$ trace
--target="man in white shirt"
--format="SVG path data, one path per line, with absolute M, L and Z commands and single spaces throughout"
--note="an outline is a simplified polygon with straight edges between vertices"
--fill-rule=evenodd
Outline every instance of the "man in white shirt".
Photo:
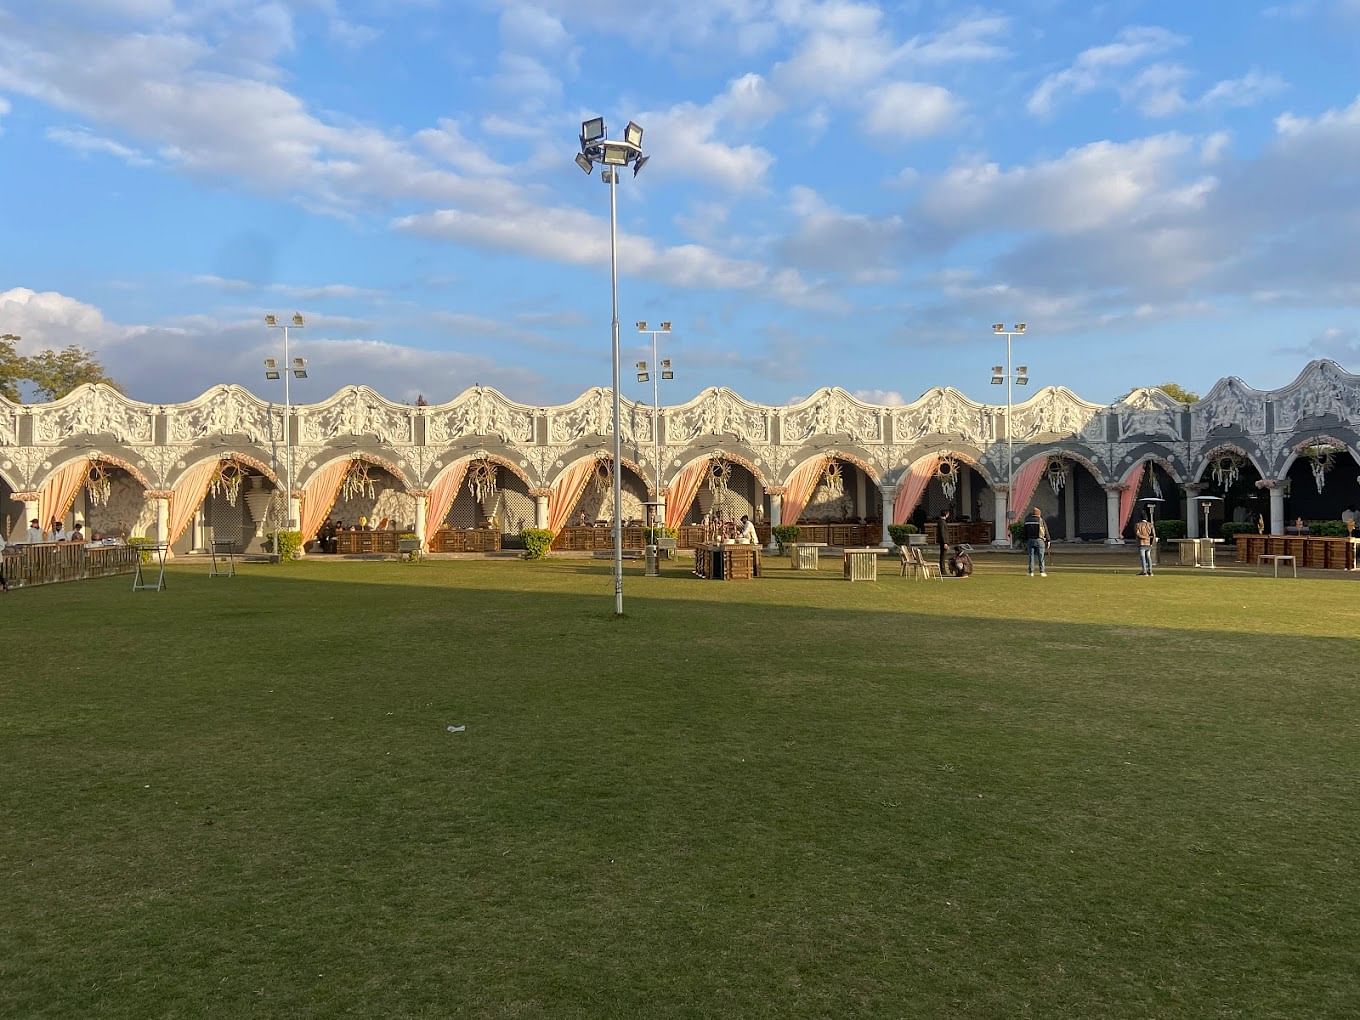
M 41 543 L 47 541 L 46 536 L 40 526 L 39 519 L 35 518 L 30 521 L 30 525 L 27 531 L 26 538 L 26 542 L 30 544 Z
M 740 519 L 736 541 L 739 544 L 757 545 L 759 541 L 756 528 L 747 515 L 742 515 Z
M 64 525 L 58 522 L 55 525 L 49 540 L 53 542 L 63 542 L 67 541 L 69 536 L 64 529 Z

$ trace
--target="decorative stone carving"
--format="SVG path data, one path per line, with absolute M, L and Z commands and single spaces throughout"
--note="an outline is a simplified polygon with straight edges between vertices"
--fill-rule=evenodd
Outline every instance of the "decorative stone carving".
M 154 483 L 163 487 L 170 487 L 179 471 L 184 469 L 188 465 L 181 459 L 185 451 L 175 448 L 150 445 L 132 447 L 140 460 L 140 466 L 145 466 Z
M 64 399 L 33 410 L 34 441 L 43 444 L 54 444 L 75 436 L 112 435 L 119 443 L 150 443 L 153 439 L 154 417 L 149 405 L 136 404 L 108 386 L 99 383 L 80 386 Z
M 13 406 L 0 397 L 0 446 L 9 446 L 17 443 L 17 415 Z
M 243 435 L 252 443 L 283 440 L 281 407 L 272 417 L 269 405 L 259 401 L 247 392 L 234 385 L 225 385 L 205 395 L 191 405 L 181 405 L 168 409 L 170 442 L 189 443 L 215 435 Z
M 570 405 L 553 413 L 550 420 L 549 439 L 550 443 L 566 445 L 588 436 L 597 435 L 603 436 L 612 434 L 612 392 L 602 387 L 597 387 L 589 391 Z
M 882 409 L 862 404 L 840 389 L 825 389 L 809 401 L 784 411 L 782 419 L 784 424 L 782 438 L 785 443 L 802 442 L 816 435 L 844 435 L 861 444 L 882 443 Z
M 410 443 L 412 419 L 409 409 L 395 410 L 368 387 L 351 387 L 318 410 L 303 410 L 296 408 L 300 415 L 300 440 L 304 443 L 322 443 L 344 436 L 372 435 L 385 444 Z
M 1119 440 L 1124 440 L 1132 436 L 1168 439 L 1177 439 L 1180 435 L 1180 415 L 1185 409 L 1182 404 L 1156 388 L 1139 388 L 1134 390 L 1116 406 Z
M 1029 440 L 1041 436 L 1066 437 L 1082 435 L 1100 411 L 1099 405 L 1086 404 L 1061 387 L 1047 387 L 1030 400 L 1014 407 L 1013 440 Z
M 769 429 L 767 409 L 744 401 L 728 390 L 721 388 L 710 388 L 702 393 L 695 401 L 667 413 L 667 437 L 670 442 L 688 442 L 702 435 L 732 435 L 744 444 L 751 445 L 769 442 Z
M 21 485 L 31 485 L 36 483 L 38 472 L 50 470 L 51 464 L 48 459 L 50 451 L 33 447 L 12 447 L 5 450 L 3 466 L 6 470 L 13 470 L 19 475 Z
M 898 443 L 915 443 L 930 435 L 958 437 L 975 446 L 982 447 L 995 437 L 995 418 L 992 409 L 984 405 L 973 403 L 951 388 L 934 388 L 914 403 L 893 412 L 893 438 Z
M 463 394 L 450 405 L 426 409 L 426 443 L 431 444 L 446 444 L 466 435 L 497 436 L 505 443 L 532 443 L 534 439 L 534 416 L 532 411 L 523 405 L 513 404 L 492 388 L 476 387 Z
M 1215 385 L 1209 395 L 1192 409 L 1192 435 L 1195 440 L 1204 440 L 1214 430 L 1221 427 L 1230 427 L 1242 432 L 1259 435 L 1265 432 L 1265 399 L 1262 394 L 1245 386 L 1240 380 L 1231 377 Z
M 1322 361 L 1310 366 L 1295 383 L 1285 389 L 1275 400 L 1274 428 L 1277 432 L 1293 430 L 1302 420 L 1333 417 L 1346 424 L 1360 423 L 1360 381 L 1343 371 L 1332 362 Z

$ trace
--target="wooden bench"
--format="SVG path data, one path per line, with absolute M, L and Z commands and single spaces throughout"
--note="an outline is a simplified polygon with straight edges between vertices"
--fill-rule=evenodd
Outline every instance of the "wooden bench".
M 1293 577 L 1297 578 L 1297 565 L 1295 555 L 1275 554 L 1267 554 L 1259 556 L 1259 563 L 1263 565 L 1269 562 L 1273 565 L 1274 571 L 1274 577 L 1278 578 L 1278 572 L 1281 562 L 1286 562 L 1293 568 Z

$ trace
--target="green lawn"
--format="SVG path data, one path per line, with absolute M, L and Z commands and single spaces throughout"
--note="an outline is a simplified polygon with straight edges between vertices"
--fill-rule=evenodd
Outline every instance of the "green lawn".
M 984 560 L 969 582 L 922 583 L 890 574 L 868 585 L 773 564 L 761 581 L 727 584 L 696 581 L 675 564 L 659 579 L 628 566 L 626 618 L 614 620 L 609 564 L 587 560 L 249 565 L 235 579 L 209 579 L 202 564 L 174 566 L 167 592 L 132 593 L 125 578 L 18 591 L 2 597 L 8 664 L 0 684 L 0 1017 L 1188 1017 L 1303 1018 L 1360 1016 L 1360 667 L 1360 586 L 1338 580 L 1279 580 L 1190 571 L 1137 579 L 1130 555 L 1118 569 L 1056 570 L 1044 580 Z

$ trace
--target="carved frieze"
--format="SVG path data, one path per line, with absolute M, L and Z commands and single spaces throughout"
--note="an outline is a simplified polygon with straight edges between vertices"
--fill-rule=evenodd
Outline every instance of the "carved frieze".
M 1180 438 L 1180 415 L 1185 409 L 1183 405 L 1158 389 L 1140 388 L 1133 391 L 1115 407 L 1118 425 L 1118 437 L 1122 441 L 1134 436 L 1174 440 Z
M 14 445 L 18 442 L 17 429 L 17 415 L 15 409 L 7 402 L 0 400 L 0 446 L 9 446 Z
M 1014 406 L 1013 439 L 1024 441 L 1045 437 L 1059 438 L 1080 436 L 1088 441 L 1092 438 L 1087 432 L 1099 413 L 1098 407 L 1084 403 L 1067 391 L 1058 387 L 1050 387 L 1023 405 Z
M 169 410 L 169 435 L 171 443 L 190 443 L 216 435 L 231 436 L 245 436 L 251 443 L 279 442 L 283 441 L 282 408 L 275 409 L 272 415 L 268 406 L 237 386 L 224 385 L 206 394 L 193 404 L 176 406 Z
M 302 443 L 321 443 L 347 436 L 375 436 L 382 444 L 407 444 L 411 442 L 412 420 L 410 411 L 394 409 L 386 405 L 385 401 L 366 387 L 351 387 L 340 396 L 318 409 L 297 410 L 300 418 L 299 435 Z
M 1303 375 L 1298 381 L 1275 398 L 1274 427 L 1277 432 L 1293 430 L 1302 420 L 1331 417 L 1347 424 L 1360 424 L 1360 386 L 1355 377 L 1346 375 L 1333 363 L 1324 361 Z
M 41 444 L 54 444 L 75 436 L 112 435 L 119 443 L 151 443 L 154 431 L 154 415 L 149 407 L 134 404 L 115 390 L 107 386 L 95 384 L 80 387 L 67 397 L 52 404 L 35 407 L 33 413 L 34 442 Z
M 915 443 L 930 435 L 958 437 L 975 446 L 983 446 L 995 436 L 995 421 L 992 409 L 969 401 L 956 391 L 946 388 L 936 388 L 916 402 L 893 412 L 893 432 L 895 441 L 902 443 Z
M 1195 440 L 1205 440 L 1211 432 L 1220 427 L 1228 427 L 1250 434 L 1262 434 L 1265 430 L 1265 396 L 1248 388 L 1240 380 L 1229 378 L 1214 387 L 1210 395 L 1192 408 L 1192 435 Z
M 748 403 L 726 389 L 710 388 L 691 404 L 667 412 L 667 439 L 673 442 L 687 442 L 705 435 L 732 435 L 744 444 L 751 445 L 769 442 L 768 412 L 766 408 Z
M 450 405 L 426 409 L 426 443 L 431 445 L 446 444 L 468 435 L 497 436 L 505 443 L 532 443 L 534 439 L 534 414 L 524 406 L 511 403 L 496 391 L 482 387 L 475 387 Z

